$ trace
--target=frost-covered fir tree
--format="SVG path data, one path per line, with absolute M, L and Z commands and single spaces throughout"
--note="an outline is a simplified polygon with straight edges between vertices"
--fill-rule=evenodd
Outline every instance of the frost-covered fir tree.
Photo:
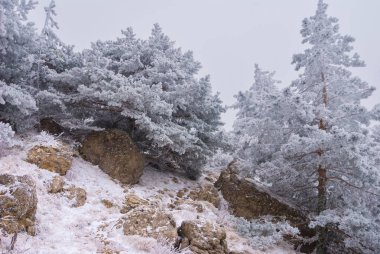
M 74 53 L 72 47 L 64 45 L 54 33 L 53 28 L 57 27 L 56 23 L 53 18 L 55 14 L 55 5 L 54 1 L 45 9 L 46 13 L 46 21 L 44 26 L 40 35 L 37 34 L 33 24 L 27 21 L 27 13 L 34 8 L 35 3 L 32 1 L 15 1 L 1 0 L 0 16 L 2 23 L 0 37 L 0 60 L 2 64 L 0 66 L 0 97 L 2 97 L 0 104 L 0 119 L 10 123 L 19 131 L 27 129 L 35 125 L 41 117 L 62 115 L 64 107 L 62 102 L 65 96 L 61 91 L 67 89 L 58 82 L 54 82 L 53 76 L 75 66 L 79 66 L 81 61 L 79 55 Z
M 1 64 L 0 69 L 0 79 L 8 84 L 13 83 L 23 78 L 30 69 L 31 65 L 30 59 L 28 59 L 29 52 L 31 52 L 35 44 L 35 33 L 33 28 L 33 24 L 27 22 L 27 13 L 34 8 L 35 3 L 32 1 L 24 1 L 2 0 L 0 2 L 0 16 L 1 20 L 0 35 L 0 60 Z
M 357 187 L 364 188 L 364 181 L 371 179 L 373 169 L 371 158 L 372 150 L 366 146 L 368 141 L 366 125 L 368 125 L 371 116 L 365 107 L 360 104 L 361 100 L 369 97 L 375 89 L 355 76 L 354 78 L 347 67 L 359 67 L 364 65 L 357 54 L 351 54 L 353 38 L 349 36 L 343 36 L 339 34 L 338 19 L 330 17 L 326 14 L 327 6 L 324 2 L 320 0 L 315 15 L 303 21 L 303 26 L 301 33 L 304 39 L 303 43 L 307 43 L 311 46 L 303 53 L 293 56 L 293 62 L 296 66 L 296 70 L 304 70 L 298 80 L 294 81 L 291 88 L 293 93 L 297 95 L 309 105 L 308 109 L 314 117 L 312 122 L 306 122 L 303 128 L 294 130 L 294 134 L 283 148 L 284 157 L 292 162 L 296 162 L 294 166 L 299 167 L 300 171 L 309 171 L 317 188 L 317 198 L 316 209 L 318 213 L 326 210 L 330 200 L 338 193 Z M 338 200 L 333 199 L 335 206 Z
M 276 114 L 264 110 L 264 114 L 246 126 L 239 137 L 244 140 L 244 133 L 254 141 L 240 151 L 241 157 L 248 157 L 244 153 L 252 156 L 251 167 L 257 177 L 270 185 L 271 190 L 292 200 L 309 212 L 311 216 L 316 216 L 314 226 L 335 225 L 347 235 L 346 246 L 368 252 L 380 251 L 380 245 L 376 238 L 379 233 L 378 207 L 372 205 L 379 202 L 379 171 L 376 167 L 375 159 L 378 155 L 369 135 L 368 126 L 370 120 L 375 118 L 375 112 L 369 113 L 360 101 L 369 97 L 374 89 L 358 78 L 353 76 L 348 68 L 364 66 L 358 55 L 352 53 L 352 37 L 339 35 L 338 19 L 327 16 L 327 6 L 323 1 L 319 1 L 317 10 L 315 15 L 303 21 L 301 33 L 303 37 L 303 43 L 310 45 L 304 52 L 293 57 L 293 62 L 296 66 L 296 70 L 302 71 L 299 77 L 290 87 L 283 90 L 279 99 L 257 105 L 260 99 L 239 107 L 255 115 L 258 108 L 279 104 Z M 280 147 L 272 151 L 266 159 L 261 161 L 260 151 L 267 147 L 257 142 L 257 137 L 271 129 L 275 145 L 280 140 Z M 318 253 L 326 253 L 330 247 L 326 229 L 319 227 Z M 267 117 L 275 124 L 262 125 L 261 129 L 250 133 L 250 125 L 254 129 L 257 122 Z M 243 116 L 240 111 L 237 124 Z M 279 132 L 282 139 L 276 138 Z M 247 118 L 247 124 L 251 118 Z
M 56 78 L 58 74 L 68 70 L 76 66 L 81 66 L 81 62 L 80 55 L 73 51 L 73 46 L 66 45 L 60 40 L 54 30 L 59 28 L 57 23 L 54 18 L 56 15 L 55 6 L 55 1 L 51 1 L 49 6 L 45 7 L 45 13 L 46 13 L 44 25 L 36 43 L 36 47 L 32 55 L 34 56 L 34 63 L 33 68 L 29 75 L 30 84 L 33 88 L 33 95 L 36 99 L 39 110 L 36 117 L 38 120 L 49 117 L 58 118 L 64 118 L 65 114 L 68 117 L 64 103 L 67 94 L 64 92 L 67 88 L 58 82 Z
M 233 126 L 236 148 L 236 156 L 241 162 L 241 166 L 245 173 L 252 176 L 260 165 L 271 159 L 274 153 L 278 152 L 284 141 L 284 134 L 282 130 L 281 122 L 276 119 L 277 115 L 280 111 L 281 95 L 276 85 L 277 81 L 273 79 L 274 73 L 262 71 L 256 63 L 254 74 L 254 82 L 248 91 L 238 93 L 235 97 L 237 101 L 233 107 L 238 110 L 236 119 Z
M 327 4 L 320 0 L 315 15 L 303 21 L 301 33 L 303 37 L 303 43 L 310 46 L 304 52 L 293 57 L 293 62 L 296 66 L 296 70 L 302 70 L 302 75 L 291 85 L 291 92 L 305 102 L 303 110 L 313 117 L 311 122 L 304 118 L 304 123 L 301 128 L 290 125 L 293 130 L 288 142 L 281 147 L 282 156 L 281 163 L 286 163 L 283 167 L 288 169 L 289 178 L 278 179 L 277 184 L 295 187 L 293 197 L 320 215 L 328 210 L 343 214 L 350 209 L 362 217 L 373 218 L 366 210 L 371 203 L 378 199 L 379 187 L 379 172 L 374 166 L 375 150 L 369 145 L 370 141 L 367 129 L 371 116 L 365 107 L 360 104 L 361 100 L 368 98 L 375 89 L 352 75 L 348 68 L 364 66 L 358 55 L 352 53 L 353 37 L 340 35 L 339 30 L 338 19 L 327 16 Z M 368 251 L 376 243 L 372 242 L 365 246 L 358 244 L 361 240 L 355 238 L 357 227 L 354 222 L 351 227 L 340 228 L 353 237 L 350 242 L 352 247 L 360 248 Z M 319 233 L 319 241 L 317 252 L 324 254 L 327 250 L 327 233 L 323 228 Z M 374 228 L 373 234 L 378 233 Z
M 62 73 L 55 80 L 66 87 L 68 100 L 66 106 L 74 117 L 65 120 L 73 127 L 83 128 L 85 121 L 89 127 L 116 128 L 128 131 L 146 155 L 147 160 L 152 164 L 161 168 L 176 168 L 185 170 L 189 176 L 195 178 L 199 173 L 207 158 L 221 144 L 222 136 L 218 128 L 221 124 L 220 115 L 224 110 L 218 95 L 212 95 L 211 85 L 208 77 L 199 79 L 195 77 L 201 65 L 194 60 L 191 52 L 182 53 L 181 49 L 175 47 L 173 42 L 164 34 L 159 26 L 155 25 L 148 40 L 137 39 L 130 28 L 123 32 L 123 36 L 115 41 L 97 42 L 93 44 L 92 49 L 84 52 L 84 66 L 75 68 Z M 93 121 L 86 121 L 92 117 Z
M 9 122 L 14 128 L 21 129 L 31 121 L 28 117 L 37 110 L 36 103 L 28 88 L 28 74 L 32 68 L 33 62 L 30 56 L 30 52 L 32 52 L 35 46 L 35 35 L 33 25 L 27 22 L 26 15 L 34 6 L 34 2 L 30 1 L 22 1 L 0 0 L 0 19 L 1 23 L 0 28 L 0 115 L 0 121 Z

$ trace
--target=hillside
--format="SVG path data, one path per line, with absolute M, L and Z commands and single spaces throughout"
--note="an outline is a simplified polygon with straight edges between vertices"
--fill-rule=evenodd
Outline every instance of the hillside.
M 124 205 L 126 196 L 133 194 L 145 200 L 149 203 L 173 216 L 177 226 L 181 225 L 182 221 L 199 219 L 218 224 L 224 225 L 227 233 L 227 241 L 229 249 L 235 253 L 262 253 L 245 244 L 247 239 L 240 237 L 229 227 L 226 215 L 226 201 L 219 210 L 207 201 L 194 201 L 186 196 L 182 199 L 177 197 L 177 193 L 185 188 L 192 190 L 209 182 L 202 177 L 200 181 L 192 181 L 176 173 L 161 172 L 151 168 L 145 168 L 139 183 L 132 186 L 123 185 L 112 179 L 100 169 L 79 157 L 75 157 L 71 167 L 64 178 L 64 189 L 72 185 L 85 189 L 87 198 L 84 205 L 79 207 L 72 207 L 73 201 L 67 198 L 64 192 L 56 193 L 48 193 L 49 184 L 53 177 L 58 175 L 25 161 L 27 157 L 27 151 L 36 145 L 59 146 L 59 142 L 54 141 L 53 137 L 45 134 L 41 135 L 34 134 L 24 139 L 24 146 L 16 148 L 0 159 L 0 174 L 27 175 L 32 177 L 36 184 L 38 200 L 36 216 L 36 236 L 31 236 L 24 232 L 18 234 L 14 251 L 8 250 L 12 235 L 1 236 L 1 247 L 2 253 L 37 253 L 41 254 L 66 253 L 110 253 L 175 253 L 171 248 L 174 242 L 158 241 L 153 238 L 138 236 L 126 236 L 123 232 L 123 220 L 129 216 L 120 212 Z M 293 253 L 290 246 L 287 250 L 282 247 L 272 246 L 265 253 Z M 108 200 L 107 205 L 112 207 L 107 208 L 104 201 Z M 150 216 L 148 213 L 141 216 Z M 201 211 L 196 209 L 201 206 Z M 208 179 L 215 177 L 210 175 Z

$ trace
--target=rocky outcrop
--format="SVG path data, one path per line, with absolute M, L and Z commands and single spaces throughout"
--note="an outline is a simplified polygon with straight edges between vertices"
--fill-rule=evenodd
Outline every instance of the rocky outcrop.
M 123 206 L 120 212 L 122 213 L 126 213 L 137 207 L 147 205 L 150 203 L 148 201 L 141 198 L 133 194 L 130 194 L 126 196 Z
M 57 193 L 63 191 L 64 182 L 64 178 L 61 176 L 54 176 L 50 182 L 48 190 L 49 193 Z
M 188 196 L 192 199 L 195 200 L 202 201 L 206 201 L 212 204 L 217 208 L 219 207 L 221 200 L 219 196 L 218 191 L 214 186 L 210 184 L 206 184 L 198 187 L 190 192 Z
M 193 253 L 200 254 L 218 254 L 229 253 L 228 250 L 226 238 L 226 233 L 224 228 L 218 225 L 213 224 L 202 220 L 195 220 L 193 221 L 183 221 L 178 231 L 180 239 L 179 247 L 182 249 L 183 248 L 189 247 Z
M 177 236 L 176 224 L 172 216 L 157 208 L 148 206 L 143 206 L 134 209 L 129 212 L 126 217 L 123 226 L 125 236 L 126 235 L 138 235 L 146 237 L 152 237 L 156 239 L 167 239 L 174 242 Z
M 31 235 L 36 235 L 35 222 L 35 218 L 37 206 L 37 200 L 36 187 L 34 181 L 28 176 L 16 176 L 5 174 L 0 175 L 0 228 L 2 228 L 9 234 L 16 233 L 20 231 L 25 231 Z
M 113 129 L 99 132 L 95 132 L 87 136 L 82 143 L 80 150 L 82 157 L 86 160 L 98 166 L 106 173 L 113 178 L 118 180 L 122 183 L 127 184 L 137 184 L 143 173 L 144 164 L 144 160 L 142 155 L 127 133 L 120 130 Z
M 67 171 L 71 168 L 73 158 L 72 157 L 72 153 L 67 149 L 63 147 L 59 148 L 53 147 L 39 146 L 35 146 L 28 152 L 27 157 L 27 162 L 34 164 L 43 169 L 60 174 L 61 175 L 66 175 Z
M 82 188 L 72 186 L 66 190 L 66 194 L 69 199 L 73 201 L 72 206 L 73 207 L 79 207 L 84 205 L 86 201 L 87 197 L 87 195 L 86 191 Z
M 248 220 L 255 219 L 268 215 L 279 218 L 286 218 L 292 226 L 297 227 L 300 231 L 301 236 L 308 238 L 315 236 L 315 230 L 308 227 L 309 221 L 308 217 L 294 207 L 272 194 L 262 186 L 260 186 L 250 179 L 243 179 L 238 174 L 238 166 L 235 162 L 231 162 L 227 168 L 221 172 L 219 179 L 215 182 L 215 187 L 220 190 L 224 198 L 228 203 L 232 213 L 238 217 L 242 217 Z M 314 244 L 310 248 L 304 244 L 303 248 L 313 249 Z
M 242 217 L 246 219 L 255 219 L 267 215 L 278 217 L 284 217 L 288 220 L 296 224 L 300 222 L 304 222 L 308 220 L 302 213 L 288 204 L 271 194 L 265 189 L 249 179 L 243 179 L 238 175 L 237 164 L 231 163 L 226 170 L 222 171 L 219 178 L 214 186 L 220 190 L 224 198 L 228 203 L 234 215 L 238 217 Z

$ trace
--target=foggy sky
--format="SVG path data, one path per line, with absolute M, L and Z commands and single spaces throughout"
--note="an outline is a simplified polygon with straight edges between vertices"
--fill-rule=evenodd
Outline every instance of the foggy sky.
M 185 50 L 192 50 L 196 59 L 202 63 L 201 75 L 210 74 L 214 91 L 220 91 L 223 102 L 228 105 L 234 103 L 233 95 L 239 91 L 248 89 L 253 81 L 253 65 L 257 63 L 265 70 L 276 71 L 276 79 L 281 80 L 283 86 L 287 85 L 298 76 L 291 64 L 292 54 L 302 52 L 301 36 L 299 32 L 302 19 L 314 15 L 317 0 L 105 0 L 56 0 L 58 16 L 56 18 L 61 29 L 56 32 L 64 42 L 75 46 L 77 50 L 90 47 L 90 41 L 113 39 L 121 35 L 120 30 L 131 26 L 139 38 L 148 38 L 154 23 L 159 23 L 167 35 Z M 357 38 L 354 47 L 368 66 L 353 72 L 365 81 L 378 88 L 371 98 L 364 102 L 369 108 L 380 102 L 380 20 L 380 0 L 328 0 L 329 7 L 328 14 L 340 18 L 341 34 L 348 34 Z M 36 10 L 29 15 L 30 19 L 36 23 L 39 29 L 43 23 L 44 15 L 43 7 L 48 5 L 49 0 L 40 0 Z M 228 130 L 230 129 L 234 118 L 234 112 L 230 111 L 222 117 Z

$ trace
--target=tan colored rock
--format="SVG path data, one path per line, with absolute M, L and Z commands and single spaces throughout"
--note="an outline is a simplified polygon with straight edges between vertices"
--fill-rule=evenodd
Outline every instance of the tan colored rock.
M 200 213 L 204 212 L 204 208 L 203 208 L 202 204 L 198 204 L 194 203 L 193 205 L 196 209 L 197 212 Z
M 80 149 L 80 153 L 84 159 L 98 166 L 106 173 L 113 178 L 118 180 L 122 183 L 127 184 L 137 184 L 143 173 L 144 163 L 144 158 L 137 147 L 126 132 L 119 130 L 113 129 L 110 130 L 95 132 L 87 136 L 83 142 Z
M 194 190 L 190 191 L 189 195 L 188 195 L 191 199 L 201 201 L 206 201 L 212 204 L 217 208 L 219 207 L 221 200 L 219 196 L 218 190 L 212 185 L 211 184 L 207 184 L 197 188 Z
M 104 206 L 108 208 L 112 208 L 114 206 L 113 202 L 110 201 L 105 199 L 102 199 L 101 201 Z
M 285 217 L 294 227 L 298 227 L 303 237 L 312 237 L 315 233 L 315 231 L 308 228 L 309 219 L 301 212 L 287 203 L 282 201 L 263 187 L 248 179 L 241 178 L 238 174 L 238 165 L 234 162 L 229 164 L 228 168 L 222 171 L 219 178 L 214 186 L 220 190 L 224 198 L 228 203 L 233 214 L 238 217 L 242 217 L 248 220 L 261 218 L 261 216 L 270 215 L 276 217 Z
M 207 181 L 212 183 L 213 185 L 216 182 L 219 176 L 218 172 L 217 174 L 216 172 L 218 171 L 213 171 L 211 172 L 210 172 L 206 175 L 204 179 Z
M 184 188 L 180 190 L 177 192 L 177 197 L 179 198 L 183 198 L 188 191 L 188 189 L 186 188 Z
M 148 201 L 141 198 L 136 195 L 132 194 L 128 194 L 130 195 L 127 195 L 124 202 L 123 207 L 120 212 L 122 213 L 126 213 L 137 207 L 147 205 L 150 203 Z
M 86 192 L 83 188 L 75 187 L 70 187 L 70 188 L 66 190 L 67 196 L 70 199 L 74 201 L 73 205 L 71 206 L 75 207 L 79 207 L 84 205 L 86 201 L 87 197 L 87 193 Z
M 132 210 L 128 213 L 125 221 L 123 227 L 125 235 L 138 235 L 146 237 L 152 237 L 156 239 L 168 239 L 174 242 L 177 236 L 176 224 L 172 216 L 155 207 L 143 206 Z
M 2 228 L 9 234 L 15 233 L 21 231 L 25 231 L 31 235 L 36 235 L 35 221 L 35 217 L 37 206 L 37 197 L 35 184 L 31 177 L 27 176 L 16 176 L 5 174 L 0 176 L 0 228 Z
M 181 249 L 189 246 L 192 251 L 197 254 L 218 254 L 229 253 L 228 250 L 226 238 L 226 234 L 225 230 L 222 226 L 214 224 L 201 220 L 195 220 L 193 221 L 183 221 L 179 230 L 179 235 L 182 239 L 180 247 Z
M 57 193 L 63 191 L 63 187 L 65 182 L 64 183 L 64 178 L 61 176 L 54 176 L 50 183 L 48 191 L 50 193 Z
M 43 169 L 60 174 L 61 175 L 66 175 L 67 171 L 71 168 L 72 162 L 72 153 L 68 149 L 63 147 L 59 148 L 42 146 L 34 146 L 28 153 L 27 158 L 27 162 L 34 164 Z
M 204 212 L 206 207 L 199 201 L 194 201 L 190 199 L 178 199 L 173 202 L 169 204 L 168 205 L 167 207 L 171 209 L 175 209 L 180 210 L 187 209 L 189 208 L 184 208 L 183 205 L 185 205 L 193 207 L 196 211 L 198 213 L 202 213 Z M 211 207 L 213 207 L 212 203 L 208 205 Z

